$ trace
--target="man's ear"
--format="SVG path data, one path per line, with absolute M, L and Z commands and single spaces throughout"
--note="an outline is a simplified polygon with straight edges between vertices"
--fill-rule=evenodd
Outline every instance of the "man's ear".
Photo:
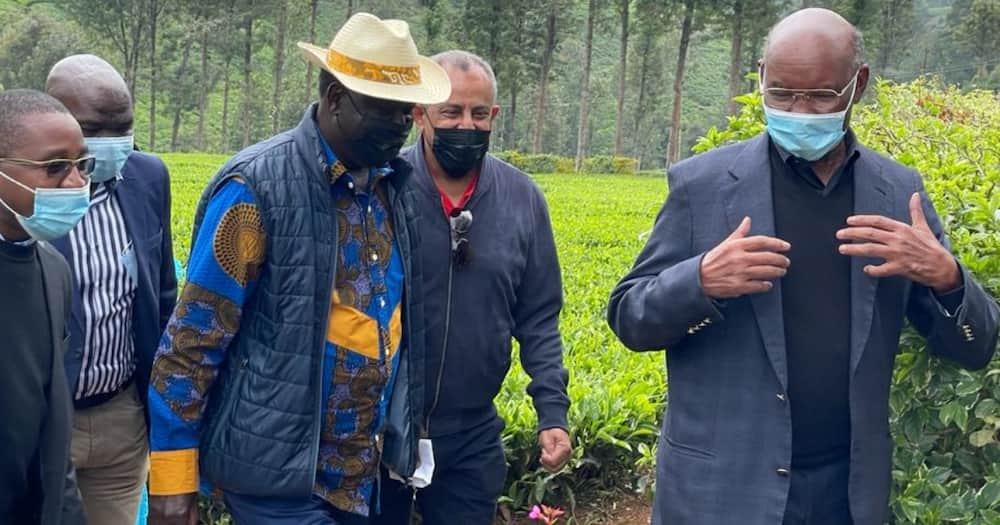
M 852 103 L 857 104 L 862 99 L 868 85 L 870 78 L 870 69 L 867 64 L 863 64 L 859 70 L 857 80 L 856 91 Z
M 412 115 L 415 123 L 419 126 L 426 115 L 426 108 L 423 106 L 418 104 L 413 106 Z
M 344 87 L 338 82 L 334 81 L 328 86 L 323 98 L 328 108 L 332 111 L 338 108 L 339 103 L 342 98 Z
M 494 105 L 491 107 L 490 114 L 490 119 L 491 121 L 495 119 L 498 115 L 500 111 L 500 106 L 498 105 Z

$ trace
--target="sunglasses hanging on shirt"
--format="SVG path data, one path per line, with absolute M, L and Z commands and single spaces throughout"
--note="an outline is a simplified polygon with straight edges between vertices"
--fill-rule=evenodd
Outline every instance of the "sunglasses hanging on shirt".
M 448 218 L 450 227 L 452 260 L 456 267 L 460 269 L 466 266 L 470 263 L 472 257 L 472 253 L 469 240 L 466 236 L 471 226 L 473 219 L 471 211 L 464 208 L 455 208 L 451 212 Z

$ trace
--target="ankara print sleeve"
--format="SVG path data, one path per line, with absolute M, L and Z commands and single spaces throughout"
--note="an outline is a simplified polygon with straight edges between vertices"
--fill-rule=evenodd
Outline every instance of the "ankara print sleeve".
M 224 184 L 211 198 L 188 261 L 187 281 L 162 336 L 153 366 L 149 385 L 150 443 L 151 452 L 149 494 L 154 495 L 171 495 L 192 493 L 198 490 L 197 453 L 202 420 L 209 393 L 225 358 L 227 348 L 239 329 L 242 308 L 253 292 L 265 258 L 266 238 L 260 214 L 251 192 L 240 179 L 232 179 Z

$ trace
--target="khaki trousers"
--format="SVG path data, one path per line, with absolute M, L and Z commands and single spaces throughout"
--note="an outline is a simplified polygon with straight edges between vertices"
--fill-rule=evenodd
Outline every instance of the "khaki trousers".
M 136 388 L 132 385 L 112 399 L 98 406 L 74 411 L 71 454 L 83 500 L 84 511 L 89 525 L 135 525 L 143 486 L 147 480 L 149 464 L 148 439 L 143 407 Z

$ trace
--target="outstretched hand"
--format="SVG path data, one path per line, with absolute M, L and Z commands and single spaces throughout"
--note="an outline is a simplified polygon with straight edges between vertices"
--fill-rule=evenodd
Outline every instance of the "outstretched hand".
M 847 218 L 848 227 L 837 232 L 837 239 L 846 242 L 839 247 L 840 254 L 883 259 L 883 264 L 865 266 L 864 270 L 867 275 L 877 278 L 901 276 L 928 287 L 941 294 L 954 290 L 961 285 L 961 275 L 956 261 L 931 230 L 923 211 L 920 194 L 915 192 L 911 197 L 909 205 L 912 224 L 906 224 L 883 216 L 871 215 L 858 215 Z

